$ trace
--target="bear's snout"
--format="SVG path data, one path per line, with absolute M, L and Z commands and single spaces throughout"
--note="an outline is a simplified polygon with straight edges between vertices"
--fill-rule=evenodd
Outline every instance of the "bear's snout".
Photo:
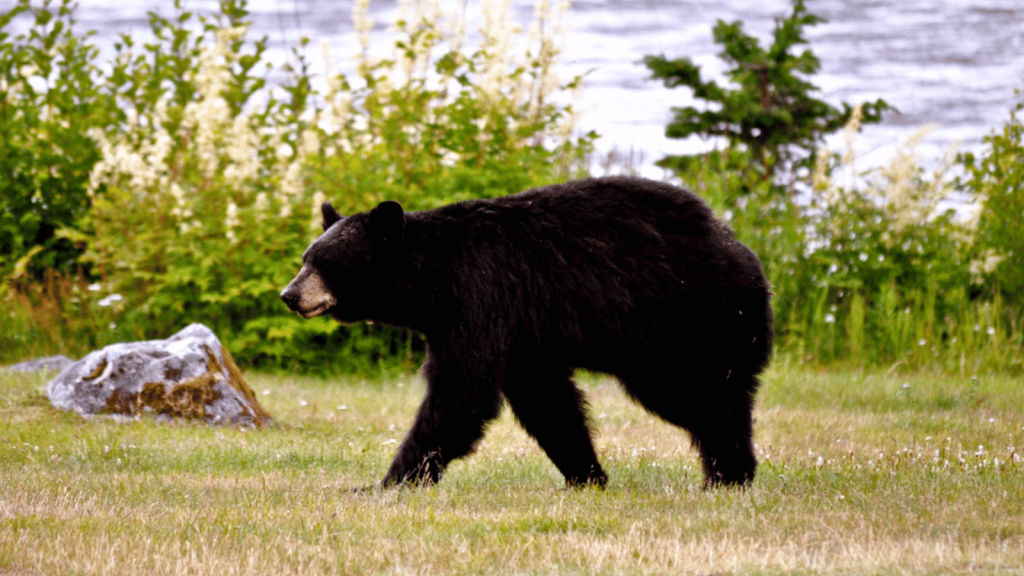
M 336 304 L 336 300 L 326 287 L 322 278 L 316 271 L 305 264 L 298 274 L 279 295 L 291 311 L 295 311 L 306 318 L 311 318 L 325 313 Z
M 280 294 L 281 298 L 290 310 L 298 312 L 298 305 L 300 297 L 298 291 L 294 289 L 292 282 Z

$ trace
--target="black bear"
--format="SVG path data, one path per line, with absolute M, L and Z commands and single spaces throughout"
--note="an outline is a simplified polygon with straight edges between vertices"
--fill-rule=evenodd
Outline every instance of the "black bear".
M 413 328 L 425 336 L 428 352 L 422 371 L 428 388 L 413 425 L 379 486 L 437 482 L 449 462 L 470 453 L 506 399 L 517 419 L 553 461 L 570 486 L 607 484 L 592 443 L 584 397 L 571 378 L 576 367 L 617 376 L 628 394 L 650 412 L 688 431 L 702 459 L 707 484 L 747 484 L 754 476 L 756 462 L 752 442 L 752 411 L 759 374 L 766 365 L 772 349 L 773 327 L 769 285 L 759 261 L 695 194 L 666 183 L 631 177 L 606 177 L 567 182 L 496 199 L 466 201 L 431 210 L 406 213 L 395 201 L 385 201 L 369 212 L 343 217 L 328 203 L 323 204 L 323 234 L 304 252 L 302 269 L 280 295 L 290 309 L 307 318 L 328 313 L 341 322 L 369 320 Z

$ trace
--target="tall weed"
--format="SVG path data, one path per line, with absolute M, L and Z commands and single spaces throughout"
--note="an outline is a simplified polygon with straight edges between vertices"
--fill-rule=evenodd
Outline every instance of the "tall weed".
M 806 259 L 811 281 L 818 289 L 814 309 L 782 322 L 802 329 L 790 331 L 802 354 L 820 362 L 845 361 L 913 367 L 940 364 L 952 369 L 968 363 L 973 369 L 1020 366 L 1021 348 L 1007 337 L 1006 329 L 1019 323 L 1019 309 L 1004 308 L 1002 298 L 986 298 L 982 287 L 972 283 L 971 263 L 979 256 L 978 215 L 986 209 L 985 197 L 956 195 L 955 180 L 949 175 L 956 158 L 955 150 L 948 153 L 930 178 L 922 170 L 914 148 L 928 129 L 921 130 L 899 148 L 889 164 L 863 174 L 855 171 L 852 143 L 859 128 L 857 112 L 846 128 L 847 151 L 840 157 L 821 151 L 813 178 L 814 195 L 805 215 L 811 228 Z M 827 165 L 828 158 L 839 159 L 836 165 Z

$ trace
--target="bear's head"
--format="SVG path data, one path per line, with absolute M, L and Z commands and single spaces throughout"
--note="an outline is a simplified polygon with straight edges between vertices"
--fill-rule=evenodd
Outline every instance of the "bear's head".
M 385 201 L 369 212 L 346 217 L 340 215 L 328 202 L 322 205 L 324 233 L 308 247 L 302 258 L 303 264 L 297 275 L 281 293 L 281 297 L 290 309 L 307 318 L 329 313 L 340 322 L 352 322 L 375 318 L 382 307 L 387 305 L 387 297 L 393 291 L 395 254 L 404 239 L 405 215 L 401 205 L 393 201 Z

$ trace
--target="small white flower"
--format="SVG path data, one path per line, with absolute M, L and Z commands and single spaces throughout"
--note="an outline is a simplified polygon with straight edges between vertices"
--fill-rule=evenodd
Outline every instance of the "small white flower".
M 345 405 L 339 405 L 337 408 L 337 410 L 341 411 L 346 410 L 349 408 Z
M 927 343 L 927 341 L 923 338 L 919 340 L 919 346 L 925 346 Z
M 824 321 L 827 323 L 834 323 L 835 321 L 835 316 L 830 313 L 825 315 Z
M 451 168 L 457 165 L 461 158 L 459 154 L 455 152 L 449 150 L 445 150 L 442 155 L 440 159 L 441 165 Z
M 859 260 L 863 262 L 867 261 L 868 257 L 868 254 L 864 253 L 860 253 L 859 256 Z
M 102 307 L 107 307 L 116 302 L 123 300 L 123 298 L 120 294 L 111 294 L 104 298 L 98 301 L 97 304 Z
M 988 326 L 987 333 L 989 335 L 994 335 L 995 333 L 995 328 L 990 326 L 989 328 Z
M 974 331 L 977 332 L 980 330 L 980 325 L 977 325 L 977 323 L 974 327 Z
M 263 389 L 263 395 L 268 395 L 270 394 L 270 390 L 269 389 L 265 389 L 264 391 Z
M 308 404 L 308 402 L 304 400 L 300 399 L 299 402 L 300 406 L 307 406 Z
M 101 285 L 98 283 L 93 283 L 88 286 L 88 290 L 93 292 L 98 291 L 101 289 Z

